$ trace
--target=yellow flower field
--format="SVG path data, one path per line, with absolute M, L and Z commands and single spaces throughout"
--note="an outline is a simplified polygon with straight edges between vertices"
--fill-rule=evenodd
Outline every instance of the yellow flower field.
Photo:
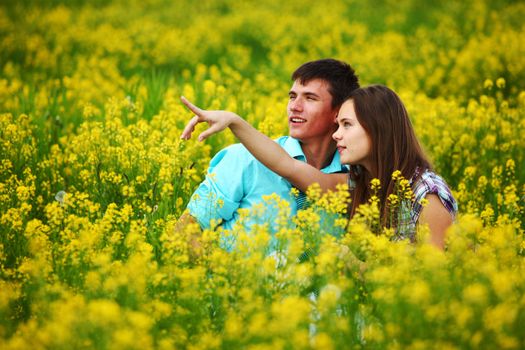
M 444 1 L 437 3 L 414 1 L 237 1 L 228 0 L 62 1 L 3 1 L 0 10 L 0 349 L 525 349 L 525 36 L 525 3 L 517 1 Z M 216 151 L 236 141 L 229 131 L 204 142 L 179 140 L 182 129 L 191 115 L 178 100 L 181 94 L 203 107 L 234 110 L 272 138 L 288 133 L 285 112 L 291 72 L 303 62 L 331 56 L 351 63 L 363 84 L 383 83 L 397 91 L 406 104 L 417 133 L 437 171 L 449 182 L 458 201 L 460 215 L 448 233 L 445 253 L 428 246 L 423 228 L 416 243 L 390 241 L 391 232 L 378 226 L 375 203 L 363 207 L 349 224 L 346 216 L 347 188 L 322 196 L 315 186 L 308 192 L 313 205 L 291 220 L 287 203 L 272 196 L 251 214 L 257 223 L 249 234 L 239 227 L 227 233 L 220 229 L 198 233 L 198 227 L 175 225 Z M 275 237 L 277 253 L 267 254 L 272 235 L 268 222 L 268 207 L 278 212 Z M 236 249 L 229 253 L 218 246 L 223 234 L 236 241 Z M 197 233 L 201 251 L 195 252 L 190 243 Z M 335 220 L 321 219 L 327 211 Z

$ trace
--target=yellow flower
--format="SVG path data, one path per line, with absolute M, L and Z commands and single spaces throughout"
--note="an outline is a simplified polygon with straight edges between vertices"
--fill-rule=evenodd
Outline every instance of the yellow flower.
M 372 191 L 376 191 L 380 189 L 381 188 L 380 184 L 380 180 L 376 178 L 373 178 L 370 183 Z
M 401 177 L 401 171 L 397 170 L 395 170 L 392 174 L 392 180 L 396 181 L 397 180 Z
M 388 203 L 390 203 L 390 205 L 395 206 L 399 203 L 399 199 L 397 195 L 395 194 L 390 194 L 387 199 Z
M 465 301 L 469 303 L 476 304 L 481 304 L 481 305 L 485 303 L 487 296 L 487 291 L 485 287 L 481 284 L 479 283 L 473 283 L 475 284 L 468 285 L 463 291 L 463 296 Z

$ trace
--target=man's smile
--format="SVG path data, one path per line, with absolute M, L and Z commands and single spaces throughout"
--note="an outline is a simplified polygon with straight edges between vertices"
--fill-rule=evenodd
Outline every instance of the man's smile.
M 306 121 L 307 120 L 299 117 L 295 117 L 293 116 L 289 118 L 290 122 L 295 123 L 305 123 Z

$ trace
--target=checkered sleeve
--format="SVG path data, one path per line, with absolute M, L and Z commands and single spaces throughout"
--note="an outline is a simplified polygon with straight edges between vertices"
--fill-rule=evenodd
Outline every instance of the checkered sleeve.
M 423 208 L 422 201 L 428 194 L 436 194 L 444 206 L 454 219 L 458 210 L 457 203 L 452 194 L 450 189 L 442 177 L 432 172 L 427 170 L 421 176 L 413 186 L 414 201 L 411 214 L 412 216 L 412 222 L 417 222 Z

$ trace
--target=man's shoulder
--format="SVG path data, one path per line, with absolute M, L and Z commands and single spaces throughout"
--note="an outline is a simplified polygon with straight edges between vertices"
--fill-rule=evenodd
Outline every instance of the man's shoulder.
M 287 142 L 291 142 L 289 141 L 294 140 L 289 136 L 281 136 L 273 140 L 282 146 L 283 145 Z
M 212 160 L 217 160 L 215 161 L 221 160 L 226 157 L 231 157 L 237 159 L 241 156 L 246 156 L 246 152 L 247 153 L 249 154 L 248 150 L 241 144 L 239 143 L 235 143 L 237 144 L 232 144 L 222 149 L 216 153 Z

